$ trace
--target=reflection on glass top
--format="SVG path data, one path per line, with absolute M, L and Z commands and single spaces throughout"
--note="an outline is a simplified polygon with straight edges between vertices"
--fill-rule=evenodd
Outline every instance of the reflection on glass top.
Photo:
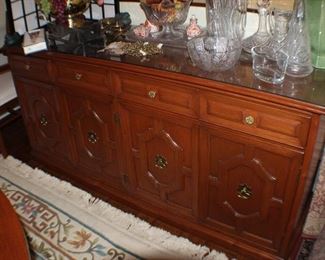
M 107 35 L 99 23 L 89 22 L 82 28 L 76 29 L 64 28 L 56 26 L 49 26 L 49 40 L 50 50 L 82 56 L 92 57 L 106 60 L 110 60 L 147 67 L 195 76 L 198 77 L 236 85 L 240 87 L 245 87 L 262 91 L 299 100 L 314 104 L 320 106 L 325 106 L 325 70 L 315 69 L 311 76 L 303 78 L 293 78 L 286 76 L 282 85 L 272 85 L 261 81 L 254 77 L 252 70 L 252 66 L 251 57 L 247 57 L 247 54 L 243 54 L 236 66 L 229 70 L 217 73 L 215 72 L 207 72 L 193 65 L 190 59 L 186 48 L 180 48 L 164 46 L 162 54 L 139 58 L 126 55 L 118 56 L 113 56 L 105 52 L 97 52 L 105 47 L 107 43 L 116 40 L 121 40 L 121 35 Z

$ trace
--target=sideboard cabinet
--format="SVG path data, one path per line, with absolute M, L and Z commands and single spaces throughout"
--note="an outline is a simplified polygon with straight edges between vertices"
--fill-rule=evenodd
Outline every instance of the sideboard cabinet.
M 250 259 L 289 258 L 302 225 L 319 155 L 319 147 L 324 143 L 324 104 L 316 104 L 213 80 L 133 64 L 50 52 L 25 57 L 16 52 L 8 52 L 9 59 L 34 156 L 43 163 L 61 170 L 67 178 L 85 184 L 89 190 L 107 197 L 117 198 L 128 205 L 160 218 L 187 231 L 213 241 Z

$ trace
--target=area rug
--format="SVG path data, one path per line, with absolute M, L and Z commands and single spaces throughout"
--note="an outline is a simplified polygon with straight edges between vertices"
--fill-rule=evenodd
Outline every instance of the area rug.
M 5 159 L 0 158 L 0 186 L 3 193 L 7 196 L 20 218 L 29 241 L 33 259 L 51 259 L 56 260 L 67 259 L 98 260 L 143 259 L 212 259 L 221 260 L 228 259 L 226 255 L 210 249 L 205 246 L 195 245 L 187 239 L 175 236 L 166 231 L 156 228 L 134 216 L 124 212 L 94 197 L 90 194 L 77 188 L 66 182 L 51 176 L 38 169 L 34 169 L 10 156 Z

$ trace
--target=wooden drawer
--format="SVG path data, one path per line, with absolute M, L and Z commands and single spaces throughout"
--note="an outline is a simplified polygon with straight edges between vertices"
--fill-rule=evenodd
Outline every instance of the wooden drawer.
M 311 114 L 295 110 L 290 110 L 283 107 L 272 104 L 263 103 L 256 100 L 230 96 L 219 94 L 213 94 L 209 92 L 204 92 L 200 97 L 200 115 L 202 120 L 247 133 L 261 137 L 301 148 L 305 147 L 310 125 Z
M 153 78 L 131 73 L 124 74 L 120 73 L 113 73 L 113 80 L 119 96 L 121 98 L 140 103 L 156 107 L 165 110 L 194 117 L 198 117 L 198 104 L 197 92 L 186 86 L 182 86 L 179 82 L 175 83 L 176 82 L 165 81 L 160 78 Z
M 109 82 L 109 78 L 107 70 L 101 67 L 87 64 L 87 65 L 79 63 L 71 62 L 63 62 L 55 62 L 55 67 L 56 75 L 55 79 L 59 86 L 69 85 L 70 87 L 85 88 L 91 90 L 95 92 L 108 93 L 112 93 Z
M 46 82 L 50 82 L 49 69 L 49 61 L 47 60 L 37 58 L 28 56 L 29 57 L 15 56 L 10 56 L 10 65 L 12 72 L 16 75 L 24 77 L 30 79 Z

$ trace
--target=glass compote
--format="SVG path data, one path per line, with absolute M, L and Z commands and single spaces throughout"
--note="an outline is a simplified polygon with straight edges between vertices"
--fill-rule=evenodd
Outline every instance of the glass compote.
M 242 45 L 243 48 L 246 52 L 251 53 L 251 49 L 256 46 L 260 46 L 265 44 L 266 43 L 270 40 L 272 36 L 269 30 L 270 25 L 269 27 L 268 13 L 269 13 L 268 9 L 270 5 L 271 0 L 257 0 L 257 4 L 259 16 L 259 24 L 257 32 L 255 33 L 251 36 L 243 40 Z
M 175 1 L 167 0 L 141 0 L 140 5 L 144 12 L 149 22 L 157 26 L 161 26 L 162 30 L 156 33 L 153 33 L 151 36 L 165 42 L 172 41 L 179 39 L 184 37 L 184 33 L 176 30 L 173 28 L 182 24 L 186 21 L 191 1 L 193 0 L 173 0 Z

